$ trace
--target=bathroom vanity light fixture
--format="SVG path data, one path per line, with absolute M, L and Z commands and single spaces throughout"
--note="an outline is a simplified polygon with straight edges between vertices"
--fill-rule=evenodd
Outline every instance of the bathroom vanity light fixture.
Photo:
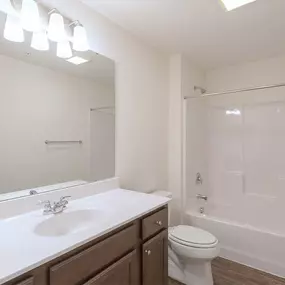
M 63 16 L 58 13 L 55 9 L 54 9 L 50 11 L 50 15 L 48 27 L 48 37 L 51 41 L 58 42 L 58 43 L 66 40 Z
M 57 43 L 57 56 L 61 58 L 65 58 L 64 59 L 72 57 L 72 52 L 69 41 L 66 40 L 66 41 L 61 42 Z
M 89 60 L 76 56 L 73 57 L 68 59 L 67 61 L 73 64 L 78 65 L 88 62 L 89 62 Z
M 55 42 L 57 45 L 57 56 L 66 59 L 72 57 L 71 43 L 74 50 L 77 51 L 84 52 L 89 50 L 89 46 L 86 31 L 79 21 L 73 21 L 67 18 L 65 18 L 55 9 L 50 10 L 46 7 L 42 5 L 40 1 L 36 0 L 0 0 L 0 11 L 1 11 L 7 14 L 4 32 L 4 38 L 10 41 L 17 42 L 24 42 L 25 38 L 24 30 L 28 32 L 33 32 L 32 36 L 31 47 L 37 50 L 44 51 L 49 50 L 50 46 L 49 40 Z M 74 64 L 81 64 L 88 61 L 79 57 L 74 57 Z
M 257 0 L 221 0 L 226 8 L 228 12 L 229 11 L 230 11 L 245 5 L 256 1 Z
M 21 21 L 21 25 L 23 29 L 32 32 L 38 31 L 41 29 L 40 24 L 40 19 L 38 5 L 34 0 L 23 0 L 22 3 L 22 8 L 20 14 Z
M 70 27 L 74 26 L 73 31 L 73 49 L 76 51 L 81 51 L 81 52 L 90 50 L 89 49 L 89 45 L 85 28 L 81 25 L 79 21 L 75 21 L 71 23 L 70 23 L 69 27 Z
M 45 30 L 41 30 L 43 31 L 35 32 L 34 31 L 32 38 L 31 47 L 37 50 L 44 51 L 50 50 L 49 49 L 49 42 L 47 36 L 47 34 Z
M 84 27 L 80 25 L 78 25 L 74 27 L 73 45 L 73 49 L 77 51 L 88 51 L 89 49 L 89 45 L 88 43 L 86 31 Z
M 1 11 L 6 14 L 7 14 L 11 15 L 9 14 L 15 15 L 17 14 L 13 5 L 11 1 L 12 0 L 1 0 L 0 3 L 0 11 Z
M 24 42 L 24 33 L 21 24 L 20 18 L 17 17 L 13 15 L 9 15 L 7 14 L 5 26 L 4 31 L 4 38 L 10 41 L 17 42 Z

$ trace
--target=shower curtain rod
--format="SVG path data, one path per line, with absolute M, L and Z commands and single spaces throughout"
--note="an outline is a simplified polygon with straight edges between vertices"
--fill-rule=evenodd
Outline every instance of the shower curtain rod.
M 281 83 L 279 84 L 269 85 L 256 87 L 240 89 L 224 91 L 223 92 L 209 93 L 205 93 L 198 97 L 189 96 L 185 96 L 184 98 L 185 100 L 190 99 L 196 99 L 202 97 L 214 96 L 221 95 L 237 93 L 243 92 L 247 92 L 251 91 L 268 89 L 273 88 L 285 87 L 285 83 Z M 198 86 L 194 86 L 194 90 L 200 89 L 196 87 Z

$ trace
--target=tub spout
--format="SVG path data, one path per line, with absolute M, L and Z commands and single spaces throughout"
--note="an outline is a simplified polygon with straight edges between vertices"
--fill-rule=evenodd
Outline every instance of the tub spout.
M 197 199 L 201 199 L 207 201 L 208 199 L 208 197 L 204 195 L 200 194 L 198 194 L 196 195 Z

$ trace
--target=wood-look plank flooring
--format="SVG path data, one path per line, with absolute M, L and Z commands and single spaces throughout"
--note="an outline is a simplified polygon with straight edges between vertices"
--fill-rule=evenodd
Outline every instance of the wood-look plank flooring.
M 266 273 L 234 262 L 222 258 L 218 258 L 213 261 L 212 266 L 214 282 L 215 285 L 285 285 L 285 278 L 280 278 Z M 184 285 L 176 281 L 169 280 L 169 285 Z

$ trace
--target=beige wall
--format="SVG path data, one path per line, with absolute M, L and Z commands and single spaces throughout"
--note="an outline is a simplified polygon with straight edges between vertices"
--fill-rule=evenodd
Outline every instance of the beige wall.
M 4 56 L 0 56 L 0 84 L 1 88 L 0 99 L 0 128 L 1 132 L 0 165 L 0 193 L 7 192 L 11 190 L 22 189 L 80 179 L 89 179 L 90 163 L 90 108 L 109 105 L 114 105 L 114 90 L 112 86 L 101 85 L 90 80 L 77 77 L 42 67 L 30 64 Z M 82 146 L 77 145 L 63 146 L 47 146 L 44 140 L 83 140 Z

